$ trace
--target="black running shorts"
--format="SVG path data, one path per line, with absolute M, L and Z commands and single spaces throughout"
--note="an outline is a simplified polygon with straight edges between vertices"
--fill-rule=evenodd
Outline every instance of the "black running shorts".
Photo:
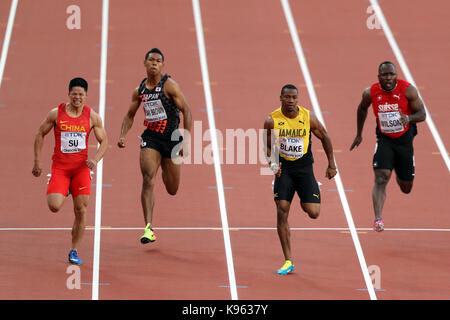
M 274 200 L 286 200 L 291 203 L 296 191 L 302 203 L 320 203 L 320 190 L 314 175 L 312 164 L 300 167 L 289 167 L 284 161 L 281 167 L 282 171 L 280 177 L 275 177 L 274 188 Z
M 413 138 L 403 143 L 396 143 L 387 138 L 380 137 L 377 141 L 373 158 L 373 169 L 386 169 L 390 170 L 394 169 L 399 180 L 410 181 L 414 180 L 415 170 L 413 142 Z
M 161 138 L 152 134 L 150 130 L 146 129 L 141 136 L 141 143 L 140 145 L 141 149 L 146 148 L 150 148 L 156 150 L 160 153 L 163 158 L 168 158 L 172 159 L 178 157 L 181 147 L 181 143 L 184 137 L 180 136 L 178 141 L 174 141 L 165 139 L 166 138 Z

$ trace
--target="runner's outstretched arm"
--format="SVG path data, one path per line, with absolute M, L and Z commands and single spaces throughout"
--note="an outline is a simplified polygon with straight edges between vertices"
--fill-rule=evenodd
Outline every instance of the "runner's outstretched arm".
M 179 86 L 173 79 L 169 78 L 165 84 L 165 88 L 164 89 L 167 94 L 172 98 L 176 105 L 183 115 L 183 129 L 189 133 L 186 134 L 191 134 L 192 122 L 192 114 L 185 98 Z M 184 146 L 187 141 L 183 140 L 183 147 L 180 151 L 180 156 L 188 156 L 188 149 L 184 147 Z
M 362 133 L 365 122 L 367 116 L 368 110 L 371 104 L 371 101 L 370 88 L 366 88 L 363 93 L 362 98 L 357 110 L 357 133 L 355 138 L 349 150 L 353 150 L 355 147 L 359 146 L 362 141 Z
M 91 117 L 93 125 L 93 131 L 96 138 L 99 144 L 100 144 L 95 155 L 93 159 L 87 160 L 87 165 L 90 169 L 94 169 L 99 161 L 102 159 L 108 147 L 108 141 L 106 132 L 103 126 L 102 120 L 99 114 L 92 110 L 91 113 Z
M 405 95 L 408 100 L 409 106 L 413 112 L 409 115 L 401 114 L 401 121 L 405 127 L 409 122 L 423 122 L 426 118 L 426 114 L 423 101 L 421 99 L 416 88 L 410 84 L 406 90 Z
M 125 137 L 127 133 L 131 128 L 133 124 L 135 116 L 141 102 L 141 101 L 138 94 L 138 88 L 137 88 L 133 91 L 132 96 L 132 100 L 130 104 L 129 108 L 126 114 L 123 119 L 122 123 L 121 130 L 118 142 L 118 146 L 121 148 L 125 148 Z
M 274 123 L 273 118 L 270 116 L 266 118 L 264 123 L 265 135 L 266 140 L 264 153 L 269 164 L 270 168 L 278 178 L 281 174 L 281 164 L 277 158 L 279 153 L 276 145 L 274 140 L 273 142 L 274 134 L 273 136 Z M 272 149 L 274 149 L 275 153 L 272 153 Z
M 40 157 L 43 146 L 44 140 L 45 135 L 47 135 L 55 125 L 56 122 L 58 109 L 54 108 L 48 113 L 46 117 L 41 124 L 35 137 L 34 146 L 34 165 L 32 170 L 32 174 L 37 177 L 41 176 L 42 171 L 42 167 L 40 161 Z
M 334 157 L 332 143 L 330 138 L 326 130 L 317 118 L 313 114 L 310 117 L 310 125 L 311 131 L 316 137 L 320 139 L 324 150 L 326 155 L 328 159 L 328 166 L 326 170 L 326 178 L 332 179 L 336 175 L 337 171 L 335 162 Z

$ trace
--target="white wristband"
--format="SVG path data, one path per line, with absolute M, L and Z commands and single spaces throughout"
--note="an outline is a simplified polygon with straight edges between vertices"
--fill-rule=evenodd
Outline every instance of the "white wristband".
M 271 163 L 270 165 L 270 169 L 275 173 L 279 172 L 278 171 L 278 165 L 275 163 Z

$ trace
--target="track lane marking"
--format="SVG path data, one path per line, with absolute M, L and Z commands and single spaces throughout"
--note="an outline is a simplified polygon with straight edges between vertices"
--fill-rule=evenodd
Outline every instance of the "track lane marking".
M 11 3 L 10 11 L 7 26 L 3 43 L 2 50 L 0 58 L 0 88 L 1 88 L 3 77 L 5 67 L 9 48 L 10 41 L 14 24 L 15 17 L 17 9 L 18 4 L 18 0 L 12 0 Z
M 103 175 L 103 158 L 97 163 L 96 184 L 95 220 L 94 235 L 94 244 L 92 288 L 92 300 L 99 300 L 99 275 L 100 253 L 100 234 L 102 229 L 101 224 L 101 219 L 102 209 L 101 205 L 102 201 Z M 102 23 L 101 46 L 100 78 L 100 83 L 99 87 L 100 91 L 99 96 L 99 114 L 103 120 L 103 124 L 105 127 L 105 112 L 106 90 L 107 57 L 108 43 L 108 29 L 109 7 L 109 0 L 103 0 L 102 5 Z
M 236 301 L 238 298 L 231 244 L 228 223 L 226 206 L 224 189 L 221 169 L 218 143 L 214 116 L 214 112 L 209 74 L 206 53 L 200 5 L 198 0 L 192 0 L 194 18 L 201 69 L 203 86 L 206 103 L 206 108 L 211 136 L 211 143 L 213 151 L 214 166 L 217 188 L 223 233 L 226 257 L 230 287 L 231 299 Z

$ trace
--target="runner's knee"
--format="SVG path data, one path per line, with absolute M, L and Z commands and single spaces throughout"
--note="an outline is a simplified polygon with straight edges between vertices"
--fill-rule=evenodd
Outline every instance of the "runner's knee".
M 153 172 L 144 172 L 142 173 L 143 179 L 143 183 L 144 187 L 153 188 L 155 184 L 156 176 Z
M 63 204 L 63 201 L 58 201 L 54 199 L 48 199 L 47 201 L 50 211 L 54 213 L 58 212 L 61 208 Z
M 171 195 L 176 195 L 179 187 L 179 179 L 171 177 L 169 180 L 168 176 L 164 170 L 162 173 L 162 178 L 165 185 L 166 189 L 170 196 Z
M 379 173 L 377 174 L 375 174 L 375 184 L 378 185 L 385 185 L 387 184 L 389 180 L 389 176 L 385 174 Z
M 412 188 L 410 186 L 409 188 L 405 187 L 401 187 L 401 191 L 406 194 L 409 194 L 410 193 Z
M 311 219 L 317 219 L 320 213 L 320 209 L 311 209 L 307 211 L 307 213 Z
M 87 210 L 87 206 L 84 204 L 74 204 L 74 211 L 76 218 L 81 218 L 86 214 Z
M 277 208 L 277 221 L 278 225 L 287 223 L 289 210 L 289 207 L 280 205 L 278 205 Z
M 405 183 L 399 182 L 399 184 L 400 188 L 403 193 L 408 194 L 411 192 L 412 188 L 412 183 L 407 182 Z
M 48 206 L 51 212 L 55 213 L 59 211 L 61 207 L 62 206 L 52 203 L 48 203 Z
M 174 185 L 166 185 L 166 189 L 169 194 L 173 196 L 177 194 L 178 189 L 178 185 L 172 186 Z
M 320 211 L 320 204 L 318 205 L 310 203 L 302 203 L 301 205 L 303 210 L 306 212 L 311 219 L 316 219 L 319 217 Z

